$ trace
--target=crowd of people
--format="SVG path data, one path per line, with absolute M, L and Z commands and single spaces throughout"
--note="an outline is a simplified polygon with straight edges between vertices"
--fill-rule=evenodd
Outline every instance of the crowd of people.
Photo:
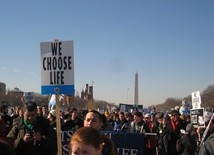
M 74 108 L 69 108 L 65 111 L 61 111 L 60 115 L 61 123 L 61 130 L 75 130 L 74 134 L 70 137 L 69 145 L 69 155 L 85 154 L 102 155 L 118 155 L 115 145 L 116 145 L 110 138 L 105 135 L 103 135 L 101 131 L 123 132 L 134 133 L 141 133 L 145 135 L 145 155 L 197 155 L 209 155 L 214 154 L 214 147 L 213 143 L 214 133 L 214 120 L 210 122 L 209 129 L 205 137 L 202 136 L 206 128 L 194 127 L 191 123 L 191 119 L 190 115 L 181 115 L 178 110 L 172 110 L 168 113 L 153 111 L 149 113 L 144 113 L 136 110 L 132 112 L 121 112 L 119 109 L 112 112 L 107 111 L 102 114 L 95 110 L 81 110 Z M 41 107 L 33 102 L 27 102 L 23 107 L 15 106 L 9 115 L 7 105 L 1 105 L 0 110 L 0 147 L 4 146 L 4 151 L 9 153 L 3 153 L 10 155 L 57 155 L 56 117 L 56 113 L 55 109 L 49 110 L 47 104 Z M 204 138 L 202 144 L 201 141 L 202 137 Z

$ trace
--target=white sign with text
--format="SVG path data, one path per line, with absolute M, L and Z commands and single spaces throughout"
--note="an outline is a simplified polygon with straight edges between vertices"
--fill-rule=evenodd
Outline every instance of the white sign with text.
M 201 108 L 201 100 L 200 91 L 196 91 L 192 93 L 192 109 L 197 109 Z
M 40 43 L 41 53 L 41 73 L 42 83 L 41 90 L 42 94 L 74 94 L 74 66 L 73 41 L 55 41 L 53 42 L 44 42 Z

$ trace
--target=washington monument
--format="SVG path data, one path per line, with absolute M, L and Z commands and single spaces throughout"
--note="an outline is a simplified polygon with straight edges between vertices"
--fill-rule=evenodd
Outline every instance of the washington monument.
M 135 78 L 135 85 L 134 98 L 134 107 L 138 107 L 138 74 L 136 71 Z

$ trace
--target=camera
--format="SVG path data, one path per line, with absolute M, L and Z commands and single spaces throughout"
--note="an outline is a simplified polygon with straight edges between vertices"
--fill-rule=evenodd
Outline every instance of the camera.
M 32 130 L 26 130 L 26 133 L 28 133 L 32 136 L 34 133 L 34 131 Z

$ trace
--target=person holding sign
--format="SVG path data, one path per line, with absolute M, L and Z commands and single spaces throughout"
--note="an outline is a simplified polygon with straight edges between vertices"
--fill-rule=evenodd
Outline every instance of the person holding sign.
M 50 126 L 48 122 L 44 117 L 38 116 L 37 115 L 37 104 L 33 102 L 28 102 L 25 104 L 24 111 L 24 115 L 22 119 L 12 128 L 7 136 L 8 137 L 13 138 L 15 141 L 14 147 L 17 155 L 56 155 L 57 149 L 56 133 L 54 129 Z

